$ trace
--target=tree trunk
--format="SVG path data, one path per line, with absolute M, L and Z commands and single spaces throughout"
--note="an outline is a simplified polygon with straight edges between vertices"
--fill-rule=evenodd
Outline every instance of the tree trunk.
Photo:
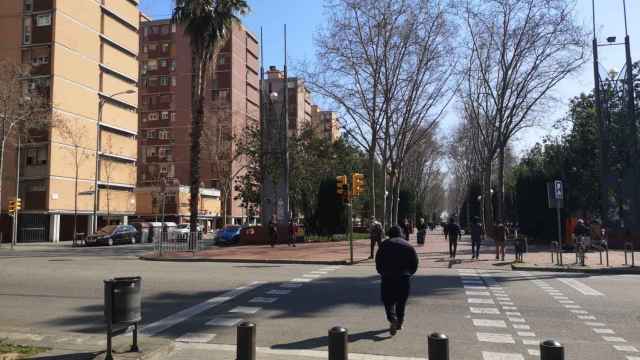
M 376 199 L 375 176 L 375 156 L 376 144 L 373 140 L 372 146 L 369 152 L 369 157 L 368 161 L 369 165 L 369 174 L 368 189 L 369 193 L 370 213 L 370 217 L 376 218 Z
M 196 231 L 198 223 L 199 213 L 200 175 L 200 160 L 201 144 L 200 144 L 203 125 L 204 109 L 203 110 L 204 92 L 204 86 L 206 71 L 206 64 L 203 63 L 201 54 L 194 52 L 192 55 L 192 70 L 194 78 L 192 82 L 192 123 L 191 130 L 190 163 L 191 167 L 190 180 L 190 227 L 192 231 Z M 190 246 L 196 245 L 191 241 Z
M 2 145 L 1 143 L 0 154 L 0 213 L 1 215 L 2 207 L 2 195 L 4 171 L 3 172 L 5 150 L 6 138 L 3 133 Z M 4 130 L 4 125 L 3 127 L 3 132 Z
M 504 177 L 505 155 L 505 147 L 501 145 L 498 154 L 498 178 L 497 195 L 498 199 L 497 204 L 497 222 L 504 222 Z
M 493 234 L 493 209 L 491 189 L 491 162 L 489 162 L 488 165 L 485 164 L 483 172 L 482 190 L 483 218 L 484 226 L 488 233 Z

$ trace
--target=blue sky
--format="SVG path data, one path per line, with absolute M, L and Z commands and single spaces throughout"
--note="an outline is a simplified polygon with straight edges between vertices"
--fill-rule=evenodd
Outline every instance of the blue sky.
M 288 48 L 290 64 L 306 60 L 313 62 L 314 53 L 313 34 L 324 22 L 324 9 L 322 0 L 249 0 L 251 11 L 243 20 L 244 25 L 258 36 L 263 27 L 264 59 L 265 68 L 271 65 L 283 66 L 283 50 L 282 27 L 286 22 L 288 31 Z M 519 134 L 516 149 L 520 152 L 524 151 L 545 135 L 551 133 L 550 123 L 563 116 L 567 109 L 566 104 L 569 98 L 583 91 L 589 91 L 593 85 L 592 65 L 588 62 L 579 73 L 561 83 L 554 94 L 562 101 L 549 112 L 549 116 L 542 125 Z M 615 35 L 621 42 L 624 37 L 624 27 L 622 7 L 622 0 L 596 0 L 596 24 L 599 41 L 604 42 L 605 37 Z M 600 59 L 606 69 L 620 69 L 624 63 L 624 47 L 606 47 L 600 49 Z M 144 12 L 154 18 L 170 17 L 172 0 L 142 0 L 140 8 Z M 632 57 L 634 61 L 640 60 L 640 21 L 629 21 L 629 34 L 631 39 Z M 590 31 L 592 27 L 591 12 L 591 0 L 577 0 L 578 20 Z M 627 0 L 628 19 L 636 18 L 640 13 L 640 0 Z M 450 129 L 458 121 L 452 106 L 442 124 L 443 131 Z M 318 102 L 322 103 L 322 99 L 314 99 Z

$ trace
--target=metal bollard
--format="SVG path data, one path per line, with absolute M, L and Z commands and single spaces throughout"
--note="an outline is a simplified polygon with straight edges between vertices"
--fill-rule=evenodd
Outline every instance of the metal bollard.
M 547 340 L 540 343 L 540 350 L 541 360 L 564 360 L 564 349 L 563 345 L 558 342 L 554 340 Z
M 433 360 L 449 360 L 449 340 L 447 335 L 435 332 L 428 336 L 428 359 Z
M 237 345 L 236 360 L 256 360 L 256 324 L 246 321 L 238 325 L 237 330 Z
M 348 329 L 341 327 L 333 327 L 328 331 L 329 341 L 328 347 L 329 353 L 329 360 L 348 360 Z

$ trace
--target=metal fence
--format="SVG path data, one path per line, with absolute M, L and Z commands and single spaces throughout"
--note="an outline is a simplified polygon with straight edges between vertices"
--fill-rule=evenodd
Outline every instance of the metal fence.
M 209 248 L 214 245 L 213 240 L 209 238 L 201 232 L 192 232 L 186 233 L 173 230 L 166 230 L 161 232 L 159 237 L 155 236 L 153 240 L 154 252 L 157 255 L 161 255 L 167 253 L 192 252 L 194 254 L 198 252 Z

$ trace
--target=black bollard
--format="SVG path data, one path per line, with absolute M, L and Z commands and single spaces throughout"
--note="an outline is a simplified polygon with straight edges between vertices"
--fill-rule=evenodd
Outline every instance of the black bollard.
M 246 321 L 238 325 L 237 330 L 237 360 L 256 360 L 256 324 Z
M 449 341 L 448 337 L 444 334 L 437 333 L 433 333 L 428 336 L 428 360 L 449 360 Z
M 348 360 L 348 330 L 342 327 L 334 327 L 329 330 L 329 360 Z
M 541 360 L 564 360 L 564 347 L 558 342 L 554 340 L 547 340 L 540 343 L 540 350 Z

